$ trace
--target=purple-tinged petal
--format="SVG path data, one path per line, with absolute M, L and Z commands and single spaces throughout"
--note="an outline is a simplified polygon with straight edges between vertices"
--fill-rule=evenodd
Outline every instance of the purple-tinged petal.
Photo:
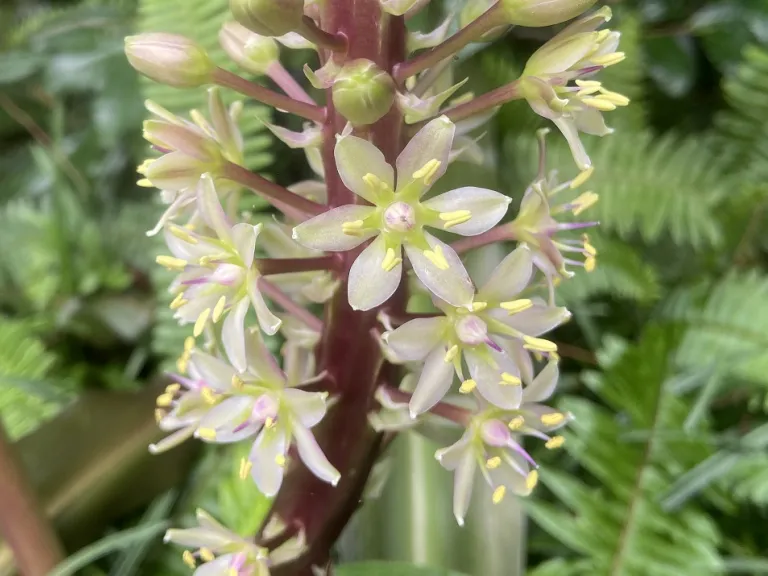
M 374 190 L 363 180 L 367 174 L 372 174 L 382 182 L 390 189 L 394 189 L 394 169 L 386 161 L 382 152 L 375 146 L 366 140 L 353 136 L 344 136 L 339 138 L 335 147 L 335 158 L 338 171 L 346 187 L 359 196 L 375 205 L 379 199 Z
M 314 124 L 310 124 L 301 132 L 292 131 L 280 126 L 264 122 L 265 126 L 280 140 L 292 149 L 304 148 L 312 146 L 318 146 L 322 145 L 322 131 L 320 127 Z
M 227 574 L 232 560 L 234 558 L 234 554 L 227 554 L 218 557 L 210 562 L 199 565 L 192 576 L 221 576 Z
M 483 188 L 471 187 L 464 187 L 447 192 L 425 202 L 424 206 L 444 214 L 457 213 L 463 211 L 469 211 L 471 215 L 469 219 L 464 222 L 452 225 L 451 220 L 442 220 L 442 229 L 465 236 L 472 236 L 480 234 L 495 226 L 506 214 L 511 198 L 497 192 Z
M 205 385 L 219 392 L 229 391 L 231 388 L 232 377 L 236 374 L 234 370 L 230 365 L 215 357 L 197 350 L 193 350 L 191 354 L 190 363 L 190 373 L 194 379 L 198 379 L 203 381 Z
M 327 251 L 345 251 L 355 248 L 379 232 L 376 228 L 347 230 L 353 233 L 344 233 L 344 223 L 356 223 L 366 219 L 374 212 L 375 208 L 361 205 L 345 205 L 330 210 L 312 218 L 296 226 L 293 230 L 292 236 L 295 241 L 308 248 Z
M 421 249 L 409 243 L 405 244 L 406 253 L 416 275 L 429 291 L 441 299 L 456 307 L 470 307 L 474 298 L 474 286 L 461 260 L 451 247 L 425 232 L 424 237 L 430 247 L 432 259 Z
M 212 179 L 209 174 L 204 174 L 200 179 L 197 190 L 198 204 L 198 208 L 207 226 L 214 230 L 218 237 L 223 241 L 228 243 L 232 243 L 231 231 L 231 227 L 226 215 L 222 207 Z
M 400 362 L 422 361 L 440 341 L 447 326 L 447 319 L 442 316 L 432 318 L 423 318 L 411 320 L 393 331 L 385 334 L 385 342 Z
M 254 481 L 261 492 L 268 497 L 274 497 L 281 486 L 285 468 L 281 464 L 287 449 L 286 437 L 282 427 L 277 426 L 270 429 L 264 428 L 257 437 L 250 453 L 249 460 L 252 464 L 251 474 Z
M 485 301 L 497 303 L 513 300 L 529 284 L 533 271 L 533 256 L 531 251 L 525 244 L 521 244 L 500 263 L 495 269 L 488 280 L 479 291 L 477 298 L 480 301 Z
M 356 310 L 369 310 L 383 303 L 396 291 L 402 276 L 402 261 L 387 270 L 382 267 L 387 255 L 387 247 L 384 237 L 380 235 L 358 256 L 350 269 L 348 283 L 348 298 L 351 307 Z M 395 254 L 396 258 L 400 256 L 398 248 Z
M 311 428 L 320 422 L 326 414 L 326 407 L 325 394 L 309 392 L 293 388 L 288 388 L 283 391 L 283 400 L 289 405 L 291 410 L 300 423 L 307 428 Z
M 434 349 L 426 358 L 418 383 L 409 403 L 409 408 L 412 418 L 425 412 L 441 401 L 450 388 L 453 381 L 454 369 L 453 363 L 445 360 L 446 350 L 442 346 Z
M 338 484 L 341 476 L 337 469 L 330 463 L 322 451 L 312 433 L 306 428 L 300 424 L 294 422 L 293 431 L 294 439 L 301 459 L 310 471 L 318 478 L 334 486 Z
M 519 377 L 519 372 L 512 359 L 502 353 L 491 351 L 490 353 L 497 366 L 493 366 L 488 362 L 487 357 L 471 350 L 464 350 L 464 356 L 472 378 L 476 382 L 478 392 L 490 403 L 500 408 L 507 409 L 515 409 L 519 407 L 522 399 L 522 384 L 505 382 L 502 374 L 507 374 L 513 377 Z

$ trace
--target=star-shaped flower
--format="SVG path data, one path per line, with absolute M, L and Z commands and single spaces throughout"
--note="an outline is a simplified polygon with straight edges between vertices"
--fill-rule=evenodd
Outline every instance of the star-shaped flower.
M 334 149 L 337 167 L 345 186 L 372 205 L 357 204 L 340 206 L 313 218 L 295 227 L 292 236 L 304 246 L 325 251 L 346 251 L 355 248 L 370 238 L 374 238 L 353 263 L 349 275 L 348 294 L 350 305 L 355 309 L 368 310 L 382 304 L 393 294 L 400 282 L 403 268 L 403 248 L 419 280 L 439 298 L 455 306 L 470 306 L 473 294 L 472 283 L 458 255 L 447 245 L 424 230 L 430 227 L 470 236 L 482 233 L 496 224 L 506 213 L 510 198 L 493 191 L 474 187 L 459 188 L 422 202 L 423 196 L 448 167 L 455 130 L 454 124 L 444 116 L 430 122 L 416 134 L 397 159 L 395 168 L 388 164 L 380 151 L 368 141 L 352 136 L 342 136 Z

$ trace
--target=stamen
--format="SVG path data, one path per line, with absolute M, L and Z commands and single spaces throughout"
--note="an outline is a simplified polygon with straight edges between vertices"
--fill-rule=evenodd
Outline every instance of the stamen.
M 612 111 L 616 109 L 616 105 L 612 103 L 607 100 L 600 99 L 599 97 L 593 97 L 589 98 L 584 98 L 581 100 L 584 104 L 593 108 L 597 110 L 605 112 Z
M 184 354 L 177 359 L 176 366 L 177 370 L 180 374 L 184 374 L 187 372 L 188 362 L 188 355 Z
M 142 178 L 136 182 L 137 185 L 141 187 L 148 188 L 154 188 L 154 186 L 151 181 L 145 178 Z
M 171 394 L 173 394 L 177 392 L 181 389 L 181 385 L 177 383 L 174 383 L 169 385 L 165 388 L 165 392 Z
M 600 98 L 607 100 L 611 102 L 617 106 L 626 106 L 630 104 L 630 99 L 623 95 L 619 93 L 605 90 L 603 90 L 600 96 Z
M 471 311 L 474 312 L 479 312 L 484 310 L 488 307 L 488 303 L 486 302 L 474 302 L 471 306 Z
M 578 215 L 598 202 L 600 196 L 592 191 L 588 191 L 577 197 L 571 204 L 573 206 L 572 211 L 574 215 Z
M 441 161 L 434 159 L 429 161 L 420 169 L 412 174 L 413 179 L 423 179 L 426 185 L 432 185 L 432 179 L 435 175 L 441 166 Z
M 157 407 L 169 407 L 172 403 L 174 399 L 174 395 L 170 393 L 164 393 L 157 397 L 156 402 Z
M 452 362 L 454 358 L 458 355 L 459 350 L 458 345 L 453 345 L 452 347 L 448 349 L 444 357 L 444 362 L 448 363 Z
M 504 371 L 501 375 L 502 381 L 499 385 L 506 385 L 519 386 L 522 382 L 520 378 Z
M 523 338 L 524 342 L 524 348 L 534 351 L 543 352 L 557 352 L 557 346 L 553 342 L 543 339 L 526 336 Z
M 183 271 L 188 263 L 187 261 L 182 259 L 170 256 L 161 255 L 156 257 L 156 263 L 170 270 L 175 271 Z
M 605 55 L 593 58 L 592 61 L 594 64 L 606 67 L 616 64 L 624 60 L 626 56 L 624 52 L 617 52 Z
M 590 179 L 594 172 L 594 166 L 592 166 L 584 170 L 572 180 L 569 186 L 572 189 L 576 189 L 582 185 Z
M 196 561 L 194 556 L 189 550 L 185 550 L 182 555 L 183 562 L 190 568 L 194 569 L 196 566 Z
M 602 86 L 602 82 L 594 80 L 586 80 L 576 79 L 575 84 L 581 88 L 586 88 L 595 87 L 599 88 Z
M 138 174 L 146 175 L 146 173 L 149 167 L 154 160 L 155 159 L 146 159 L 139 165 L 138 165 L 136 170 Z
M 494 491 L 492 496 L 492 500 L 494 504 L 498 504 L 504 499 L 506 492 L 506 487 L 502 485 L 502 486 L 497 487 Z
M 586 234 L 582 235 L 582 240 L 586 254 L 593 257 L 597 255 L 597 251 L 595 247 L 590 243 L 589 236 Z
M 173 235 L 186 242 L 194 245 L 199 243 L 198 239 L 194 237 L 185 229 L 178 226 L 173 225 L 168 227 L 169 230 Z
M 226 304 L 226 296 L 221 296 L 213 310 L 212 319 L 214 323 L 218 322 L 222 315 Z
M 211 550 L 207 548 L 204 547 L 199 549 L 199 554 L 202 560 L 206 562 L 210 562 L 214 560 L 215 556 Z
M 275 456 L 275 462 L 280 468 L 285 467 L 286 463 L 286 459 L 285 455 L 281 454 L 279 454 Z
M 549 440 L 545 443 L 545 447 L 551 450 L 556 449 L 562 447 L 565 442 L 565 438 L 562 436 L 554 436 Z
M 524 418 L 521 416 L 517 416 L 511 420 L 508 425 L 508 427 L 512 430 L 518 430 L 522 428 L 524 426 L 525 422 Z
M 200 393 L 205 402 L 210 405 L 213 405 L 217 403 L 217 396 L 213 390 L 209 387 L 205 386 L 200 390 Z
M 538 482 L 538 474 L 537 470 L 532 470 L 528 475 L 526 479 L 526 486 L 529 491 L 532 491 L 536 486 Z
M 498 455 L 494 457 L 490 458 L 486 461 L 486 466 L 489 470 L 493 470 L 497 468 L 501 465 L 501 459 Z
M 187 352 L 191 351 L 194 347 L 195 345 L 195 341 L 194 337 L 190 336 L 187 336 L 184 342 L 184 351 Z
M 243 457 L 240 462 L 239 473 L 239 478 L 244 481 L 250 474 L 251 470 L 253 466 L 252 462 L 247 459 Z
M 589 273 L 589 272 L 593 272 L 596 267 L 596 261 L 595 257 L 591 256 L 590 256 L 585 260 L 584 265 L 585 271 Z
M 275 419 L 271 417 L 267 417 L 265 420 L 264 425 L 267 429 L 269 429 L 273 428 L 276 424 Z
M 364 220 L 356 220 L 342 223 L 342 231 L 345 235 L 356 236 L 362 236 L 362 229 L 364 226 Z
M 444 229 L 448 229 L 455 226 L 466 222 L 471 219 L 472 215 L 469 210 L 458 210 L 459 211 L 440 213 L 439 218 L 445 222 Z
M 444 256 L 440 245 L 436 245 L 433 250 L 426 250 L 423 252 L 424 256 L 440 270 L 448 270 L 450 266 Z
M 565 415 L 561 413 L 551 413 L 549 414 L 545 414 L 540 417 L 542 424 L 549 426 L 553 426 L 557 425 L 561 423 L 565 420 Z
M 157 423 L 158 423 L 165 417 L 166 413 L 162 409 L 158 408 L 154 410 L 154 416 Z
M 368 187 L 377 197 L 380 192 L 388 189 L 389 187 L 379 178 L 375 175 L 371 173 L 367 173 L 362 179 Z
M 503 302 L 500 305 L 501 308 L 508 311 L 510 315 L 518 313 L 527 310 L 533 306 L 532 300 L 528 299 L 518 299 L 518 300 Z
M 199 428 L 197 431 L 197 436 L 205 440 L 213 440 L 216 438 L 217 434 L 215 430 L 211 428 Z
M 184 297 L 184 292 L 178 294 L 170 304 L 169 307 L 172 310 L 176 310 L 187 304 L 189 302 Z
M 476 381 L 472 379 L 467 380 L 463 381 L 459 388 L 459 392 L 463 394 L 469 394 L 475 389 L 477 385 Z
M 402 262 L 402 258 L 396 256 L 396 251 L 392 248 L 388 248 L 385 256 L 381 264 L 382 269 L 389 272 Z
M 237 374 L 233 374 L 232 378 L 231 379 L 231 385 L 234 389 L 239 390 L 241 390 L 244 386 L 244 382 Z
M 206 308 L 201 312 L 196 321 L 194 325 L 193 332 L 194 338 L 199 337 L 202 333 L 205 325 L 211 313 L 211 308 Z

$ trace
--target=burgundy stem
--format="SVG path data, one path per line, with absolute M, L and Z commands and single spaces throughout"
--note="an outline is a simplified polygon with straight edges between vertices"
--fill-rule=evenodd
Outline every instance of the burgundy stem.
M 291 314 L 316 332 L 322 332 L 324 323 L 305 308 L 294 301 L 284 292 L 274 284 L 262 277 L 258 278 L 258 286 L 263 295 L 269 298 L 279 305 L 282 309 Z
M 293 77 L 277 59 L 267 68 L 266 72 L 270 79 L 282 89 L 290 98 L 313 105 L 317 104 L 304 89 Z
M 513 100 L 518 100 L 523 98 L 519 90 L 519 80 L 511 83 L 488 92 L 465 103 L 453 107 L 446 110 L 442 113 L 454 122 L 456 122 L 490 110 L 496 107 Z
M 17 458 L 1 424 L 0 425 L 0 534 L 13 552 L 17 568 L 22 576 L 46 576 L 64 557 L 64 552 L 56 534 L 38 504 L 35 496 Z
M 439 402 L 428 411 L 429 412 L 447 420 L 461 424 L 466 424 L 471 416 L 471 412 L 463 408 L 444 402 Z M 396 402 L 406 403 L 410 402 L 412 395 L 411 393 L 387 386 L 386 393 Z
M 268 258 L 256 259 L 256 266 L 260 273 L 266 276 L 280 274 L 306 272 L 332 270 L 338 268 L 340 258 L 335 255 L 308 258 Z
M 393 76 L 396 82 L 402 84 L 410 77 L 438 64 L 445 59 L 453 57 L 462 49 L 469 44 L 479 40 L 484 34 L 492 29 L 504 24 L 500 17 L 500 6 L 497 2 L 482 15 L 437 46 L 420 54 L 413 58 L 394 67 Z
M 229 88 L 263 103 L 273 107 L 319 123 L 323 122 L 326 114 L 323 108 L 301 101 L 296 100 L 263 87 L 221 68 L 217 68 L 213 74 L 213 82 L 220 86 Z
M 302 36 L 320 47 L 336 52 L 345 52 L 347 45 L 344 35 L 332 34 L 321 29 L 317 25 L 309 16 L 303 16 L 302 25 L 299 31 Z
M 326 207 L 311 201 L 239 165 L 227 161 L 223 168 L 222 176 L 256 192 L 287 216 L 295 220 L 302 221 L 325 211 Z
M 510 224 L 503 224 L 476 236 L 468 237 L 463 238 L 451 244 L 451 247 L 458 255 L 480 247 L 497 242 L 519 240 L 514 230 Z

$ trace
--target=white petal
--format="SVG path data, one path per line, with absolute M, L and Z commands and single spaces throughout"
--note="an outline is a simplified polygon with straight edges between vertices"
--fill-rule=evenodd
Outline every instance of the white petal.
M 583 171 L 591 167 L 591 161 L 580 139 L 577 127 L 574 120 L 567 118 L 555 118 L 553 121 L 566 138 L 575 162 L 580 170 Z
M 555 307 L 536 305 L 526 310 L 512 315 L 505 318 L 501 318 L 503 322 L 526 335 L 533 336 L 538 336 L 550 331 L 570 319 L 571 314 L 565 307 Z
M 342 228 L 343 223 L 364 220 L 374 212 L 375 208 L 361 205 L 345 205 L 330 210 L 312 218 L 296 226 L 293 230 L 292 237 L 300 244 L 308 248 L 327 251 L 346 251 L 358 246 L 379 232 L 374 228 L 366 230 L 359 236 L 345 234 Z
M 558 362 L 549 362 L 545 368 L 540 372 L 531 385 L 525 387 L 523 394 L 523 403 L 538 402 L 546 400 L 554 393 L 557 385 L 559 375 Z
M 239 255 L 242 259 L 244 268 L 249 269 L 253 263 L 255 252 L 256 242 L 262 228 L 261 223 L 255 226 L 245 223 L 238 223 L 232 228 L 231 232 L 233 243 Z
M 450 388 L 453 381 L 454 369 L 453 363 L 445 361 L 445 348 L 441 346 L 434 349 L 427 357 L 417 385 L 409 404 L 410 414 L 414 417 L 425 412 L 441 401 Z
M 472 452 L 471 441 L 473 437 L 473 432 L 468 428 L 459 440 L 450 446 L 437 450 L 434 456 L 446 470 L 452 471 L 458 468 L 467 452 Z
M 464 526 L 464 519 L 470 503 L 474 479 L 475 471 L 477 463 L 474 453 L 469 449 L 463 456 L 462 460 L 454 474 L 453 511 L 458 524 Z
M 288 388 L 283 391 L 284 401 L 289 405 L 293 413 L 303 426 L 310 428 L 319 423 L 325 415 L 326 411 L 326 402 L 323 394 L 319 393 L 308 392 L 293 388 Z
M 251 475 L 260 491 L 270 498 L 276 495 L 282 483 L 284 468 L 277 463 L 278 456 L 284 456 L 287 448 L 285 435 L 281 426 L 270 429 L 263 429 L 256 439 L 249 456 L 249 460 L 252 464 Z
M 396 162 L 397 172 L 397 191 L 399 192 L 414 181 L 413 173 L 416 173 L 432 160 L 436 160 L 441 163 L 431 180 L 432 184 L 443 175 L 447 169 L 455 131 L 455 126 L 445 115 L 428 122 L 411 140 L 398 157 Z M 421 191 L 421 195 L 431 187 L 427 185 Z
M 519 376 L 518 370 L 511 358 L 501 353 L 492 352 L 493 358 L 499 366 L 495 368 L 486 361 L 484 357 L 471 350 L 464 350 L 464 356 L 471 375 L 477 386 L 478 392 L 490 403 L 500 408 L 507 409 L 515 409 L 519 407 L 522 399 L 522 385 L 501 384 L 502 380 L 501 373 L 505 372 L 515 376 Z
M 364 139 L 353 136 L 346 136 L 339 138 L 335 147 L 335 158 L 338 171 L 346 187 L 359 196 L 376 205 L 377 198 L 363 179 L 368 173 L 372 174 L 387 185 L 390 189 L 394 188 L 394 170 L 386 161 L 383 154 L 376 146 Z
M 209 174 L 204 174 L 200 179 L 197 190 L 199 210 L 206 223 L 211 229 L 215 231 L 220 240 L 230 243 L 232 242 L 230 227 L 227 217 L 222 207 L 212 179 Z
M 293 428 L 294 439 L 301 459 L 313 474 L 320 479 L 334 486 L 338 484 L 340 478 L 340 474 L 332 464 L 328 461 L 311 432 L 306 428 L 300 424 L 296 423 Z
M 219 359 L 210 355 L 194 349 L 191 354 L 190 365 L 190 371 L 193 378 L 203 380 L 207 386 L 217 391 L 230 391 L 232 378 L 236 372 L 230 365 Z
M 529 284 L 533 271 L 533 256 L 531 251 L 525 244 L 521 244 L 514 251 L 504 258 L 495 269 L 491 276 L 478 293 L 478 300 L 498 303 L 515 299 L 520 292 Z
M 248 281 L 248 293 L 252 304 L 253 304 L 260 327 L 263 332 L 269 335 L 274 335 L 279 329 L 282 323 L 280 319 L 270 311 L 257 285 L 257 280 Z
M 310 124 L 301 132 L 292 131 L 280 126 L 264 122 L 265 126 L 281 141 L 291 148 L 296 149 L 322 145 L 322 132 L 320 127 L 314 124 Z
M 400 362 L 417 361 L 422 361 L 440 341 L 445 331 L 447 319 L 442 316 L 432 318 L 421 318 L 412 320 L 404 324 L 395 330 L 385 335 L 385 342 Z
M 246 334 L 246 351 L 248 372 L 258 379 L 272 383 L 277 383 L 281 386 L 285 386 L 285 378 L 283 373 L 280 369 L 271 353 L 267 349 L 260 331 L 252 332 L 248 331 Z
M 234 307 L 230 310 L 225 319 L 222 326 L 221 337 L 222 343 L 229 360 L 238 372 L 244 372 L 247 367 L 247 363 L 245 339 L 245 317 L 249 309 L 250 303 L 248 298 L 241 298 Z
M 506 214 L 511 198 L 497 192 L 483 188 L 471 187 L 464 187 L 447 192 L 425 202 L 425 206 L 439 212 L 454 212 L 460 210 L 468 210 L 472 213 L 469 221 L 446 228 L 444 223 L 442 228 L 451 232 L 465 236 L 472 236 L 483 233 L 497 224 Z
M 593 135 L 600 136 L 611 134 L 613 130 L 607 127 L 601 112 L 592 108 L 588 108 L 574 113 L 575 120 L 577 129 L 582 132 Z
M 171 529 L 167 531 L 164 537 L 164 542 L 172 542 L 181 546 L 189 548 L 195 548 L 206 547 L 213 550 L 222 548 L 231 542 L 231 538 L 226 538 L 220 531 L 199 527 L 187 529 Z
M 151 454 L 158 454 L 171 449 L 179 445 L 191 437 L 196 429 L 196 425 L 192 425 L 178 430 L 155 443 L 149 445 L 148 449 Z
M 233 554 L 228 554 L 218 557 L 212 561 L 203 564 L 198 567 L 193 574 L 193 576 L 222 576 L 226 575 L 234 556 Z
M 217 443 L 226 443 L 239 441 L 256 433 L 261 425 L 249 426 L 234 432 L 249 417 L 254 405 L 254 398 L 250 396 L 234 396 L 224 400 L 219 404 L 211 408 L 205 416 L 200 421 L 199 428 L 211 429 L 216 430 L 217 436 L 213 441 Z
M 409 243 L 405 244 L 406 253 L 415 273 L 423 284 L 434 294 L 441 299 L 456 307 L 470 307 L 474 297 L 474 287 L 464 266 L 460 259 L 453 249 L 436 238 L 425 232 L 424 236 L 433 252 L 438 245 L 448 265 L 446 270 L 441 269 L 425 256 L 422 250 Z
M 402 263 L 397 264 L 394 268 L 388 271 L 382 268 L 382 263 L 386 255 L 386 246 L 384 237 L 380 235 L 358 256 L 350 269 L 348 283 L 348 298 L 351 307 L 356 310 L 369 310 L 383 303 L 396 291 L 402 276 Z
M 511 358 L 519 370 L 522 381 L 527 385 L 531 385 L 534 380 L 534 369 L 530 352 L 524 348 L 522 342 L 516 339 L 504 339 L 499 342 L 500 345 Z

